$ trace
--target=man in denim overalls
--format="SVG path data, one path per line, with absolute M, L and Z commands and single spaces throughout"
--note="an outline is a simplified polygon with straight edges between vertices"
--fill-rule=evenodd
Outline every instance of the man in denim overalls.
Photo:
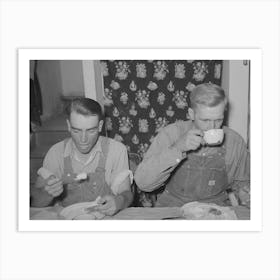
M 238 202 L 250 206 L 250 200 L 249 185 L 250 181 L 250 157 L 245 142 L 239 134 L 226 126 L 222 126 L 224 119 L 224 115 L 227 105 L 227 98 L 222 88 L 213 84 L 208 83 L 199 85 L 191 92 L 189 113 L 190 121 L 185 121 L 177 122 L 166 127 L 157 135 L 141 163 L 136 170 L 135 180 L 139 188 L 144 191 L 149 192 L 156 190 L 163 186 L 165 190 L 158 195 L 156 206 L 180 206 L 192 201 L 208 202 L 224 205 L 228 205 L 228 193 L 232 190 L 235 192 Z M 218 129 L 223 128 L 224 134 L 224 138 L 223 142 L 214 146 L 207 145 L 204 140 L 204 132 L 211 129 Z
M 43 168 L 50 171 L 52 175 L 46 178 L 39 175 L 35 187 L 31 190 L 32 202 L 32 206 L 41 207 L 58 204 L 64 207 L 77 203 L 94 201 L 100 196 L 99 205 L 94 208 L 105 215 L 113 215 L 122 209 L 127 207 L 131 204 L 133 196 L 130 187 L 130 182 L 129 177 L 124 179 L 118 186 L 116 190 L 111 188 L 112 183 L 117 176 L 128 169 L 128 160 L 126 148 L 123 144 L 116 141 L 99 135 L 102 129 L 103 124 L 101 107 L 96 101 L 86 98 L 79 98 L 72 101 L 67 111 L 68 115 L 67 124 L 71 137 L 52 146 L 44 159 Z M 87 177 L 83 180 L 74 180 L 81 173 L 85 173 Z

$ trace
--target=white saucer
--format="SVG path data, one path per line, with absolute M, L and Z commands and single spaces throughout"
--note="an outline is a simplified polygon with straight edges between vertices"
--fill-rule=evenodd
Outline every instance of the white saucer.
M 69 206 L 64 208 L 60 213 L 61 216 L 68 220 L 83 219 L 89 220 L 98 218 L 96 217 L 95 212 L 88 212 L 87 208 L 92 207 L 97 205 L 99 204 L 95 201 L 91 201 L 93 202 L 85 202 L 73 204 Z

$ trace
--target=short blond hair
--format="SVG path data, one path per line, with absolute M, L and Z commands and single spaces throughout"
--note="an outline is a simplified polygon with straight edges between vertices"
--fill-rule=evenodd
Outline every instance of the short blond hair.
M 198 105 L 203 105 L 209 107 L 214 107 L 224 102 L 225 106 L 227 105 L 228 101 L 228 99 L 223 89 L 219 86 L 215 84 L 209 83 L 205 83 L 203 84 L 197 85 L 192 91 L 190 94 L 190 108 L 194 108 Z

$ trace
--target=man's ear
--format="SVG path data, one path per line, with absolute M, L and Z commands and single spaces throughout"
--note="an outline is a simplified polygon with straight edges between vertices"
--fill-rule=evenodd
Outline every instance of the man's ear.
M 101 133 L 104 121 L 102 120 L 100 120 L 99 123 L 99 133 Z
M 68 131 L 71 132 L 71 125 L 69 120 L 67 118 L 66 122 L 67 122 Z
M 191 120 L 194 120 L 194 110 L 192 108 L 188 108 L 188 114 Z

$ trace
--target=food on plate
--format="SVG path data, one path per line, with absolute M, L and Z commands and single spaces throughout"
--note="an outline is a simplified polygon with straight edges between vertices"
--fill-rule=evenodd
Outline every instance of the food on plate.
M 209 210 L 209 214 L 218 215 L 216 216 L 222 215 L 222 212 L 219 210 L 214 208 L 210 208 Z
M 195 201 L 196 202 L 191 202 L 186 204 L 181 207 L 182 215 L 184 218 L 192 220 L 236 220 L 237 218 L 235 212 L 228 207 L 225 207 L 219 206 L 213 203 L 202 203 Z
M 89 175 L 85 172 L 83 172 L 76 175 L 76 176 L 72 174 L 68 174 L 64 176 L 61 178 L 64 184 L 71 183 L 77 181 L 79 181 L 86 180 L 88 176 Z M 41 167 L 37 172 L 37 174 L 41 176 L 43 179 L 48 180 L 57 176 L 47 169 L 43 167 Z
M 86 180 L 87 178 L 87 173 L 83 172 L 83 173 L 78 174 L 75 179 L 77 181 Z
M 89 202 L 76 203 L 64 208 L 60 213 L 61 216 L 68 220 L 85 220 L 102 219 L 105 215 L 99 212 L 95 211 L 91 211 L 88 209 L 99 204 L 100 197 L 98 197 L 95 201 Z

